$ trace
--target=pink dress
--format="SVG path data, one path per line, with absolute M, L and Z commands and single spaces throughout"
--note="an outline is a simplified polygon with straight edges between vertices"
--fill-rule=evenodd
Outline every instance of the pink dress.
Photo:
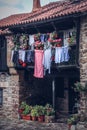
M 44 70 L 43 67 L 43 57 L 44 51 L 42 50 L 35 50 L 35 63 L 34 72 L 34 76 L 38 78 L 43 78 L 44 75 L 43 70 Z

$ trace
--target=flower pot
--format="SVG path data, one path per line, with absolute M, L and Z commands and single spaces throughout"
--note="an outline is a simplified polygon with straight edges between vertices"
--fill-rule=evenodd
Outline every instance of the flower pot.
M 31 116 L 29 115 L 22 115 L 22 119 L 27 120 L 31 120 Z
M 50 123 L 54 122 L 55 118 L 54 114 L 53 116 L 45 116 L 45 121 L 46 123 Z
M 43 47 L 40 47 L 40 50 L 43 50 Z
M 72 130 L 71 129 L 72 124 L 68 124 L 68 130 Z
M 44 120 L 44 115 L 40 115 L 42 116 L 38 116 L 38 120 L 39 122 L 43 122 Z
M 59 44 L 55 45 L 58 47 L 61 47 L 61 45 Z
M 19 109 L 19 113 L 21 114 L 24 110 L 25 109 Z
M 22 65 L 23 63 L 23 61 L 21 60 L 19 60 L 19 64 Z
M 22 67 L 26 67 L 28 65 L 24 62 L 22 65 Z
M 37 117 L 36 116 L 32 116 L 32 121 L 36 121 L 37 119 Z

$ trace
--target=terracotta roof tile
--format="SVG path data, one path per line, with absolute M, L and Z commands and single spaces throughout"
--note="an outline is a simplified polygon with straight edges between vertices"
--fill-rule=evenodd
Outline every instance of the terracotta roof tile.
M 60 1 L 49 3 L 49 4 L 42 7 L 39 9 L 40 10 L 34 11 L 30 13 L 18 14 L 12 15 L 1 20 L 0 21 L 0 25 L 1 29 L 3 27 L 7 27 L 15 25 L 30 23 L 34 22 L 43 21 L 48 19 L 52 19 L 56 17 L 60 17 L 72 14 L 80 13 L 85 12 L 87 12 L 87 0 L 84 0 L 78 3 L 64 2 L 65 1 L 61 2 L 62 1 L 58 2 Z

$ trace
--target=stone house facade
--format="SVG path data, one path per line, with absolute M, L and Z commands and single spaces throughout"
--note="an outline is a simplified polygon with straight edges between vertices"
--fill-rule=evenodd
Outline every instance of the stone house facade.
M 37 100 L 36 103 L 40 102 L 45 100 L 45 104 L 46 102 L 50 102 L 57 107 L 55 108 L 59 110 L 58 106 L 63 112 L 69 113 L 67 112 L 72 111 L 72 107 L 74 106 L 74 103 L 71 103 L 73 99 L 73 93 L 70 87 L 77 81 L 79 81 L 84 84 L 87 82 L 87 65 L 86 61 L 87 55 L 87 49 L 86 51 L 87 43 L 87 4 L 86 0 L 79 0 L 56 2 L 50 3 L 47 5 L 43 7 L 40 6 L 39 0 L 35 0 L 33 6 L 33 10 L 31 13 L 27 14 L 22 14 L 10 16 L 4 19 L 0 20 L 0 52 L 2 52 L 1 58 L 2 64 L 0 64 L 0 68 L 2 68 L 0 71 L 0 115 L 3 115 L 10 118 L 18 118 L 19 115 L 18 112 L 19 105 L 21 101 L 26 101 L 32 104 L 35 104 L 35 100 Z M 71 66 L 67 65 L 63 66 L 61 65 L 55 70 L 54 68 L 52 71 L 53 73 L 45 78 L 41 79 L 35 79 L 33 76 L 33 71 L 34 67 L 20 68 L 14 67 L 14 65 L 11 60 L 11 55 L 12 49 L 14 46 L 13 38 L 14 34 L 21 33 L 25 33 L 34 34 L 38 32 L 38 29 L 41 33 L 48 31 L 45 29 L 48 29 L 50 33 L 51 32 L 56 29 L 57 30 L 62 30 L 66 28 L 67 26 L 67 29 L 73 28 L 73 25 L 75 25 L 77 30 L 76 37 L 76 43 L 77 41 L 76 48 L 76 62 L 75 66 Z M 87 102 L 84 97 L 82 97 L 80 102 L 80 110 L 87 113 Z M 52 93 L 54 80 L 55 82 L 55 88 L 57 93 Z M 62 94 L 61 90 L 62 92 L 63 90 L 63 95 L 62 99 L 59 93 L 61 93 Z M 52 97 L 53 94 L 55 94 L 55 97 Z M 35 95 L 38 95 L 39 99 L 35 97 L 38 97 Z M 58 89 L 59 85 L 60 86 L 62 87 Z M 30 102 L 34 100 L 34 103 Z M 5 40 L 2 38 L 5 37 Z M 39 96 L 43 95 L 43 97 Z M 29 20 L 30 17 L 30 22 Z M 5 51 L 2 50 L 4 49 Z M 63 85 L 62 83 L 63 80 Z

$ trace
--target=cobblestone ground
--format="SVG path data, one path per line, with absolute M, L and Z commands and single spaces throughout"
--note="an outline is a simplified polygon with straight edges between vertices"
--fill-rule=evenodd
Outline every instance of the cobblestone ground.
M 17 120 L 12 120 L 0 118 L 0 130 L 68 130 L 67 125 L 68 124 L 62 123 L 42 123 L 35 121 L 36 122 L 31 121 Z
M 18 120 L 12 119 L 12 120 L 4 118 L 0 118 L 0 130 L 69 130 L 68 127 L 66 123 L 41 123 L 36 121 L 34 122 L 35 121 L 30 121 Z M 87 130 L 87 126 L 86 129 L 83 124 L 77 124 L 76 129 L 75 126 L 72 126 L 71 130 Z

